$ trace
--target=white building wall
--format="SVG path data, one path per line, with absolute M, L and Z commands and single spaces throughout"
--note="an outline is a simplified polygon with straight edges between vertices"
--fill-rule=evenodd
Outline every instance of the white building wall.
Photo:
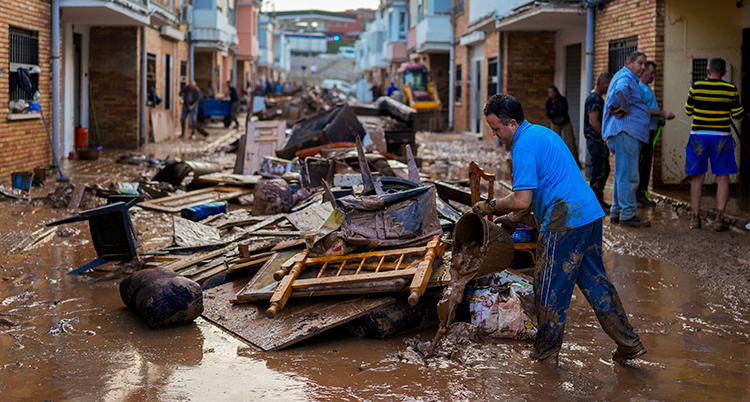
M 582 25 L 562 30 L 556 31 L 555 42 L 555 76 L 553 85 L 560 89 L 560 91 L 565 91 L 565 85 L 566 47 L 570 45 L 581 44 L 582 49 L 581 58 L 581 76 L 579 113 L 578 126 L 580 129 L 575 133 L 577 140 L 579 155 L 583 158 L 586 154 L 586 147 L 585 138 L 583 135 L 583 126 L 584 104 L 588 93 L 585 93 L 586 89 L 585 64 L 586 34 L 586 16 L 582 15 Z M 597 77 L 600 72 L 594 71 L 594 77 Z

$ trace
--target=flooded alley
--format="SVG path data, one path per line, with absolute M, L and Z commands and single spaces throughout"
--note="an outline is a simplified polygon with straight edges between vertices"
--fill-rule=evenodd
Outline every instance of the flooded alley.
M 662 202 L 649 213 L 655 227 L 638 232 L 605 224 L 605 265 L 633 324 L 649 352 L 642 358 L 623 365 L 612 363 L 610 353 L 616 347 L 601 329 L 588 303 L 577 288 L 569 311 L 559 367 L 553 368 L 529 359 L 532 342 L 511 340 L 472 343 L 447 357 L 423 358 L 407 347 L 415 338 L 429 340 L 435 335 L 436 325 L 381 340 L 352 337 L 343 325 L 282 350 L 269 353 L 239 340 L 201 317 L 190 325 L 154 330 L 123 304 L 118 290 L 119 280 L 107 279 L 104 272 L 65 276 L 68 271 L 96 257 L 86 223 L 76 223 L 23 250 L 9 247 L 50 222 L 70 215 L 70 211 L 19 201 L 5 201 L 2 228 L 4 235 L 0 297 L 0 373 L 0 399 L 16 401 L 95 401 L 104 400 L 215 401 L 236 400 L 333 401 L 475 401 L 479 400 L 534 401 L 540 400 L 597 401 L 743 400 L 750 397 L 747 374 L 750 367 L 750 303 L 746 297 L 747 239 L 744 233 L 688 232 L 686 217 Z M 144 251 L 158 248 L 172 242 L 170 215 L 135 207 L 130 212 Z M 143 168 L 104 162 L 65 165 L 74 181 L 95 181 L 97 177 L 125 180 Z M 442 158 L 441 147 L 455 148 L 457 144 L 425 138 L 425 157 Z M 490 160 L 503 157 L 497 150 L 464 145 Z M 701 252 L 714 243 L 728 247 L 722 254 Z M 460 156 L 428 166 L 459 166 Z M 219 302 L 212 299 L 218 287 L 204 291 L 207 305 Z M 238 292 L 250 278 L 225 285 Z M 665 233 L 672 233 L 671 241 L 663 239 Z M 687 256 L 682 247 L 695 250 Z M 43 195 L 51 189 L 34 190 Z M 467 174 L 457 170 L 456 178 Z

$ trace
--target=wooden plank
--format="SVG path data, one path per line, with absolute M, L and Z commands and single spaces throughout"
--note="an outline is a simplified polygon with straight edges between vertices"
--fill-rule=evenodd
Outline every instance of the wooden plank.
M 192 275 L 190 279 L 201 284 L 206 280 L 216 275 L 227 271 L 226 267 L 222 264 L 209 270 L 199 273 Z
M 170 110 L 162 110 L 150 108 L 150 112 L 151 124 L 154 141 L 154 143 L 160 143 L 171 139 L 174 135 L 174 129 L 175 125 Z
M 319 229 L 328 218 L 330 216 L 333 209 L 330 203 L 324 203 L 320 204 L 315 204 L 296 212 L 288 214 L 286 217 L 298 230 L 302 231 Z
M 67 207 L 71 209 L 75 209 L 79 208 L 85 189 L 85 184 L 76 184 L 72 193 L 71 198 L 67 206 Z
M 370 282 L 382 279 L 384 280 L 402 278 L 411 278 L 417 271 L 417 269 L 411 268 L 393 271 L 373 273 L 368 273 L 355 275 L 337 276 L 308 279 L 298 279 L 293 282 L 292 288 L 296 290 L 314 286 L 339 284 L 344 285 L 354 283 Z
M 463 187 L 442 181 L 435 181 L 435 186 L 439 197 L 446 201 L 450 201 L 450 200 L 469 206 L 474 206 L 471 202 L 471 192 Z M 486 199 L 486 197 L 482 197 L 482 199 Z
M 230 299 L 247 283 L 247 279 L 241 279 L 204 291 L 204 307 L 203 318 L 213 323 L 243 341 L 267 351 L 275 351 L 289 346 L 329 329 L 357 318 L 376 308 L 396 303 L 394 297 L 379 297 L 367 296 L 296 299 L 288 302 L 285 308 L 273 320 L 265 317 L 267 303 L 229 304 Z
M 217 186 L 204 189 L 192 191 L 184 194 L 151 200 L 139 203 L 141 207 L 169 213 L 175 213 L 179 212 L 184 208 L 209 202 L 223 201 L 235 198 L 251 192 L 253 190 L 242 188 Z

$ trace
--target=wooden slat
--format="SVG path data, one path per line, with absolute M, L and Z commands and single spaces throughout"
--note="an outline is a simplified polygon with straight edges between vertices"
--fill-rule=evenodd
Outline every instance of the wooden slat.
M 176 213 L 185 208 L 209 202 L 222 201 L 232 199 L 251 192 L 253 190 L 241 188 L 216 186 L 204 189 L 192 191 L 184 194 L 156 199 L 139 203 L 141 207 L 169 213 Z
M 328 277 L 309 279 L 298 279 L 293 282 L 292 287 L 295 290 L 313 286 L 339 284 L 344 285 L 354 283 L 370 282 L 382 279 L 408 278 L 413 276 L 417 272 L 417 268 L 410 268 L 396 271 L 374 273 L 367 273 L 355 275 L 346 275 L 335 277 Z

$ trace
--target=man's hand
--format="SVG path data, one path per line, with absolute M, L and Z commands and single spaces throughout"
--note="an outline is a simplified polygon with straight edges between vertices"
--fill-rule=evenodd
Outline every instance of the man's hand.
M 621 108 L 618 108 L 611 111 L 611 112 L 616 118 L 621 119 L 622 119 L 628 116 L 629 114 L 630 113 Z
M 479 201 L 472 207 L 472 211 L 476 214 L 480 216 L 484 216 L 494 214 L 491 204 L 494 204 L 493 200 L 489 200 L 487 201 Z
M 671 120 L 675 118 L 675 115 L 670 111 L 665 111 L 663 117 L 667 120 Z

